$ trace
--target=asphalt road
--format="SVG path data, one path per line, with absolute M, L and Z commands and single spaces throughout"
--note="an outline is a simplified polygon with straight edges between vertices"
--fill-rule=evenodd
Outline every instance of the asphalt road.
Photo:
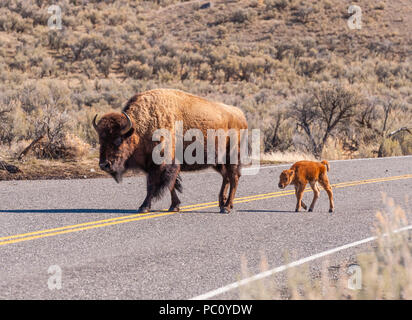
M 263 166 L 258 174 L 242 176 L 237 194 L 238 202 L 235 206 L 236 211 L 228 215 L 219 214 L 216 204 L 221 178 L 215 171 L 203 171 L 183 174 L 182 206 L 201 205 L 180 213 L 161 212 L 139 215 L 136 210 L 145 196 L 144 176 L 126 178 L 120 186 L 110 179 L 51 181 L 0 181 L 0 299 L 189 299 L 236 281 L 240 278 L 242 256 L 247 262 L 251 274 L 258 273 L 263 252 L 271 268 L 284 264 L 285 251 L 298 260 L 308 256 L 371 236 L 376 212 L 384 207 L 381 192 L 385 193 L 408 212 L 409 222 L 412 220 L 407 198 L 411 193 L 412 179 L 412 157 L 394 158 L 331 162 L 330 180 L 333 185 L 336 212 L 329 214 L 327 196 L 323 190 L 314 211 L 294 213 L 295 201 L 291 186 L 284 191 L 277 188 L 278 176 L 287 166 Z M 48 286 L 49 267 L 55 265 L 61 269 L 61 289 L 50 290 Z M 339 252 L 330 257 L 344 259 L 365 248 L 357 247 Z M 155 204 L 153 209 L 160 210 L 170 207 L 169 195 Z M 215 298 L 238 298 L 239 290 L 233 290 Z M 304 196 L 305 203 L 310 203 L 312 193 L 307 191 Z

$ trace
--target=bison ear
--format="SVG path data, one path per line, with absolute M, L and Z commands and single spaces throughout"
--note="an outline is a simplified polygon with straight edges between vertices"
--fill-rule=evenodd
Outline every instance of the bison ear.
M 123 138 L 127 138 L 131 136 L 134 132 L 134 128 L 132 127 L 129 131 L 122 135 Z

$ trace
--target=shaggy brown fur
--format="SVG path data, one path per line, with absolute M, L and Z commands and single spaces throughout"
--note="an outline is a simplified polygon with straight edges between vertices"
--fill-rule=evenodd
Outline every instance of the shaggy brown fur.
M 321 162 L 307 161 L 301 161 L 297 162 L 288 170 L 283 171 L 280 176 L 278 186 L 283 189 L 289 184 L 293 184 L 295 187 L 295 191 L 297 199 L 296 211 L 299 211 L 302 206 L 305 210 L 307 207 L 302 200 L 304 190 L 308 181 L 314 193 L 314 197 L 309 209 L 310 212 L 313 211 L 314 206 L 319 196 L 320 191 L 317 183 L 318 181 L 328 194 L 330 205 L 329 212 L 333 212 L 334 208 L 333 193 L 327 176 L 327 172 L 330 168 L 328 161 L 325 160 Z
M 181 190 L 179 175 L 180 170 L 202 169 L 209 165 L 189 164 L 166 164 L 156 165 L 152 159 L 152 151 L 160 142 L 151 140 L 156 129 L 166 129 L 170 131 L 172 141 L 175 141 L 175 121 L 183 121 L 183 134 L 190 129 L 196 128 L 202 131 L 204 138 L 204 149 L 205 163 L 207 163 L 207 129 L 223 129 L 226 133 L 229 129 L 233 129 L 239 134 L 240 129 L 247 129 L 247 123 L 243 112 L 235 107 L 216 102 L 212 102 L 197 96 L 173 89 L 155 89 L 135 95 L 129 100 L 123 110 L 130 117 L 132 124 L 131 130 L 124 135 L 119 134 L 127 125 L 128 121 L 125 115 L 118 113 L 111 113 L 104 115 L 98 123 L 96 129 L 99 135 L 100 149 L 100 167 L 109 173 L 119 182 L 123 173 L 129 168 L 141 168 L 147 173 L 147 196 L 140 208 L 140 212 L 146 212 L 150 210 L 152 199 L 160 196 L 167 187 L 171 191 L 172 204 L 169 210 L 178 211 L 180 202 L 176 192 Z M 219 201 L 221 212 L 229 212 L 233 207 L 233 202 L 240 175 L 240 164 L 226 164 L 211 165 L 222 175 L 223 180 L 219 196 Z M 226 143 L 227 161 L 230 153 L 228 138 Z M 174 160 L 175 146 L 172 144 L 170 157 Z M 192 143 L 184 142 L 184 149 Z M 225 195 L 230 185 L 229 196 Z M 215 155 L 219 154 L 216 149 Z

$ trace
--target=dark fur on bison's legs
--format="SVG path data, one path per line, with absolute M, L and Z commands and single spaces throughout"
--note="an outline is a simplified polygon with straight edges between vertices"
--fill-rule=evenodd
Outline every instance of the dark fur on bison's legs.
M 180 201 L 177 195 L 175 188 L 174 187 L 171 191 L 171 197 L 172 203 L 168 211 L 175 212 L 181 211 L 180 210 L 179 206 L 181 202 Z
M 179 174 L 180 166 L 175 164 L 169 165 L 155 165 L 151 166 L 147 173 L 147 194 L 145 199 L 139 209 L 139 212 L 149 212 L 151 208 L 151 203 L 153 199 L 157 199 L 162 196 L 166 189 L 170 190 L 172 198 L 172 204 L 169 210 L 172 211 L 179 211 L 179 207 L 180 201 L 177 195 L 175 190 L 181 192 L 182 190 L 181 182 Z
M 147 193 L 145 198 L 141 206 L 139 207 L 138 212 L 141 213 L 146 213 L 150 211 L 151 206 L 151 202 L 153 198 L 153 191 L 154 187 L 153 182 L 151 182 L 152 179 L 149 173 L 146 178 L 147 189 Z

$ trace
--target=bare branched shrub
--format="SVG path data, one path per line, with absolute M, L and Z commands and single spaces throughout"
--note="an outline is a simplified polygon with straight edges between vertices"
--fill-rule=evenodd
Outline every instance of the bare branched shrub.
M 60 112 L 50 104 L 46 104 L 40 108 L 30 120 L 33 126 L 34 130 L 32 133 L 33 138 L 37 140 L 40 136 L 46 138 L 35 150 L 35 155 L 39 158 L 46 158 L 51 159 L 62 158 L 62 152 L 65 148 L 64 143 L 64 139 L 67 132 L 69 119 L 67 112 Z
M 306 149 L 320 159 L 324 147 L 329 137 L 337 133 L 340 127 L 348 124 L 353 116 L 355 109 L 361 102 L 359 96 L 355 91 L 339 86 L 327 86 L 325 87 L 315 88 L 313 93 L 309 93 L 302 96 L 293 102 L 291 108 L 291 115 L 295 120 L 298 126 L 303 132 L 307 139 Z
M 312 77 L 316 74 L 318 74 L 322 72 L 326 67 L 326 63 L 322 60 L 318 59 L 306 58 L 300 58 L 298 64 L 297 69 L 297 73 L 308 77 Z
M 90 79 L 94 78 L 98 73 L 98 71 L 95 63 L 90 59 L 86 59 L 81 62 L 80 67 L 83 73 Z
M 315 11 L 313 7 L 303 7 L 303 6 L 299 8 L 292 14 L 296 17 L 296 21 L 300 22 L 304 24 L 308 23 L 310 20 Z
M 113 62 L 113 57 L 111 53 L 109 53 L 99 57 L 100 58 L 96 59 L 96 64 L 97 68 L 104 76 L 106 78 L 109 76 Z
M 356 124 L 359 129 L 358 134 L 355 139 L 365 144 L 375 145 L 374 153 L 379 157 L 391 155 L 402 155 L 402 149 L 398 139 L 402 139 L 402 136 L 412 135 L 412 120 L 411 109 L 390 96 L 384 97 L 373 97 L 369 98 L 364 106 L 362 106 L 356 116 Z
M 268 152 L 279 151 L 283 152 L 291 148 L 293 144 L 293 126 L 287 120 L 288 114 L 283 110 L 277 110 L 274 115 L 270 116 L 272 120 L 269 126 L 264 133 L 264 153 Z

